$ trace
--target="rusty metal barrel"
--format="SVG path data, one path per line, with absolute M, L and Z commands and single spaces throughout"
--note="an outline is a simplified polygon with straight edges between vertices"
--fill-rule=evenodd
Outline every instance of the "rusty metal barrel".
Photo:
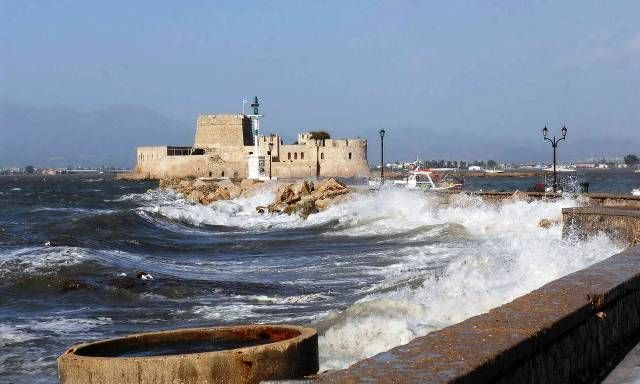
M 318 342 L 316 329 L 286 325 L 242 325 L 202 328 L 195 328 L 145 333 L 75 345 L 58 358 L 59 381 L 63 384 L 90 383 L 94 384 L 209 383 L 258 383 L 265 380 L 298 379 L 318 372 Z

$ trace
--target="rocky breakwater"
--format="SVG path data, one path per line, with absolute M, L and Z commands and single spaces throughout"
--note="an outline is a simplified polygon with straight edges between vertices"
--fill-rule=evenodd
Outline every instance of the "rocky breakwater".
M 248 196 L 255 192 L 263 183 L 255 180 L 245 179 L 240 182 L 236 182 L 229 179 L 214 180 L 204 179 L 189 179 L 169 178 L 160 180 L 159 187 L 161 190 L 168 189 L 172 189 L 193 201 L 204 205 L 208 205 L 216 201 L 233 199 Z
M 260 206 L 255 209 L 261 213 L 270 212 L 268 213 L 297 214 L 305 218 L 312 214 L 319 212 L 338 202 L 343 201 L 351 194 L 352 190 L 337 180 L 331 178 L 314 183 L 306 180 L 293 184 L 282 185 L 278 188 L 274 202 L 267 206 Z

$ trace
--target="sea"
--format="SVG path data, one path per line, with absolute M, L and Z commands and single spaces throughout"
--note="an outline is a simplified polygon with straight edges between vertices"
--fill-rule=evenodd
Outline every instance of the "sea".
M 499 206 L 488 205 L 475 196 L 461 196 L 448 206 L 440 206 L 434 196 L 422 192 L 393 189 L 372 193 L 364 189 L 349 200 L 308 217 L 256 213 L 255 207 L 273 201 L 276 191 L 269 186 L 248 197 L 201 206 L 171 191 L 158 191 L 153 181 L 121 182 L 106 174 L 46 176 L 0 176 L 0 383 L 57 383 L 56 358 L 73 344 L 146 331 L 231 324 L 282 323 L 306 325 L 318 328 L 321 370 L 338 369 L 425 334 L 489 310 L 541 286 L 550 281 L 604 259 L 622 250 L 624 245 L 603 235 L 581 240 L 576 236 L 561 237 L 561 225 L 545 229 L 537 227 L 541 218 L 558 219 L 562 208 L 578 205 L 570 194 L 556 201 L 511 201 Z M 640 186 L 640 173 L 605 171 L 588 174 L 591 192 L 626 193 Z M 494 177 L 467 179 L 466 188 L 488 190 L 525 190 L 539 179 Z M 136 277 L 141 271 L 153 277 L 145 280 Z

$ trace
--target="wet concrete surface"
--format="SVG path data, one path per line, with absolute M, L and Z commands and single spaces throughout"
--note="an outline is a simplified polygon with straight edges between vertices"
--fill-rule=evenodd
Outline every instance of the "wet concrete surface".
M 616 367 L 606 377 L 602 384 L 640 384 L 640 343 L 634 347 Z

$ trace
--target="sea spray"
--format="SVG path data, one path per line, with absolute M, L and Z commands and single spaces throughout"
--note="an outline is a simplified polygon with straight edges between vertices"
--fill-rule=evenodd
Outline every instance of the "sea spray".
M 396 211 L 387 209 L 389 202 L 382 203 L 382 210 L 375 210 L 376 220 L 365 230 L 358 228 L 357 233 L 379 233 L 387 229 L 393 233 L 402 227 L 401 222 L 411 226 L 430 223 L 462 224 L 469 236 L 467 245 L 458 247 L 436 247 L 428 245 L 397 250 L 403 256 L 402 260 L 378 286 L 385 287 L 396 285 L 399 289 L 372 293 L 356 302 L 339 315 L 333 314 L 334 322 L 320 338 L 321 369 L 339 369 L 427 333 L 466 319 L 512 300 L 557 278 L 597 262 L 622 249 L 622 245 L 613 242 L 604 235 L 581 242 L 562 240 L 560 225 L 545 230 L 536 226 L 540 219 L 559 216 L 561 208 L 575 205 L 576 201 L 566 198 L 561 200 L 545 202 L 510 201 L 494 206 L 478 200 L 469 200 L 440 209 L 423 202 L 413 203 L 407 199 L 393 199 L 400 208 Z M 418 269 L 424 272 L 422 284 L 416 287 L 397 284 L 401 280 L 405 280 Z M 441 273 L 425 267 L 432 263 L 435 258 L 450 260 Z M 365 220 L 360 210 L 353 221 Z M 384 198 L 383 194 L 372 198 L 374 206 L 377 199 Z M 408 211 L 406 203 L 415 209 Z M 395 198 L 402 195 L 394 191 Z
M 394 190 L 380 192 L 358 191 L 345 202 L 303 219 L 295 215 L 259 214 L 255 207 L 273 202 L 274 191 L 260 190 L 254 196 L 201 206 L 169 191 L 157 191 L 151 182 L 117 183 L 106 179 L 100 183 L 101 192 L 89 192 L 81 178 L 66 177 L 45 182 L 30 177 L 1 187 L 0 200 L 11 202 L 0 217 L 0 307 L 0 337 L 4 354 L 0 358 L 0 377 L 13 383 L 56 382 L 55 357 L 73 343 L 146 331 L 243 323 L 293 323 L 318 326 L 320 332 L 322 369 L 339 367 L 506 302 L 553 279 L 615 253 L 622 247 L 603 236 L 585 241 L 561 240 L 560 225 L 545 229 L 537 227 L 540 218 L 559 219 L 561 208 L 576 205 L 573 199 L 544 202 L 509 201 L 501 206 L 486 204 L 477 196 L 454 195 L 452 205 L 442 206 L 439 198 L 418 191 Z M 143 281 L 134 278 L 140 270 L 151 274 L 155 279 Z M 8 192 L 14 186 L 34 194 Z M 51 331 L 58 326 L 65 332 Z
M 392 242 L 395 246 L 394 253 L 386 256 L 388 262 L 380 266 L 369 265 L 362 272 L 382 276 L 382 280 L 363 290 L 366 295 L 342 312 L 332 311 L 328 318 L 317 318 L 318 324 L 331 324 L 319 338 L 322 369 L 342 368 L 358 360 L 407 342 L 412 339 L 496 307 L 562 276 L 592 264 L 620 250 L 622 246 L 603 236 L 579 242 L 561 239 L 561 226 L 544 229 L 537 226 L 542 218 L 559 219 L 562 208 L 575 206 L 578 202 L 568 197 L 551 201 L 537 201 L 507 200 L 500 204 L 489 204 L 476 196 L 462 195 L 453 198 L 450 205 L 441 208 L 437 196 L 407 190 L 389 190 L 376 193 L 357 193 L 347 202 L 333 206 L 304 220 L 295 216 L 257 214 L 254 207 L 269 201 L 274 195 L 269 190 L 248 199 L 218 202 L 207 208 L 185 202 L 150 208 L 153 212 L 197 225 L 230 225 L 250 230 L 298 227 L 326 227 L 319 235 L 330 242 L 332 237 L 375 237 L 378 242 Z M 206 308 L 199 308 L 198 313 L 207 314 Z M 283 303 L 283 299 L 271 298 L 275 302 Z

